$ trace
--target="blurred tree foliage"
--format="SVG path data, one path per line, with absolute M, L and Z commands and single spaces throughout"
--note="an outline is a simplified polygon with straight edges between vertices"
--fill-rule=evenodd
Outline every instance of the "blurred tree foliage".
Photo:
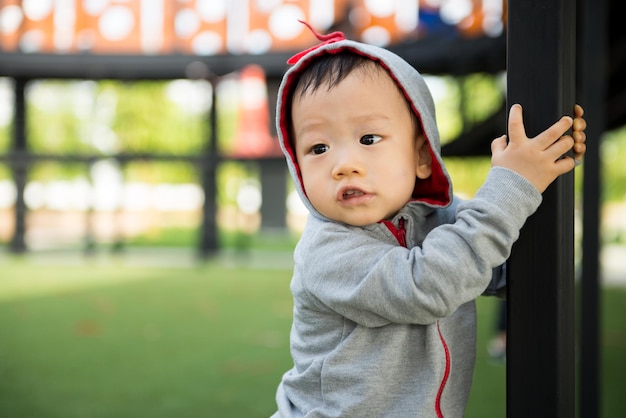
M 14 85 L 13 79 L 4 77 L 0 77 L 0 154 L 5 152 L 11 147 L 11 137 L 13 109 L 14 95 L 13 93 Z M 0 179 L 3 179 L 3 168 L 0 164 Z
M 116 114 L 112 123 L 112 127 L 119 137 L 119 151 L 128 152 L 149 152 L 173 154 L 194 154 L 200 152 L 208 137 L 208 112 L 190 113 L 170 102 L 165 94 L 166 82 L 146 82 L 129 83 L 109 82 L 103 83 L 102 89 L 112 89 L 117 98 Z
M 464 131 L 471 130 L 473 126 L 489 117 L 500 108 L 505 99 L 501 76 L 478 73 L 458 78 L 449 76 L 437 78 L 431 86 L 437 109 L 437 122 L 440 130 L 441 142 L 444 144 L 453 140 Z M 484 157 L 475 157 L 467 158 L 455 157 L 445 158 L 445 163 L 454 185 L 454 192 L 468 198 L 472 196 L 484 181 L 490 166 L 490 159 L 488 155 Z M 501 129 L 505 133 L 505 125 Z
M 464 198 L 471 198 L 486 179 L 489 170 L 491 165 L 489 157 L 448 157 L 443 160 L 445 164 L 452 181 L 454 193 Z
M 11 173 L 8 166 L 4 164 L 0 164 L 0 180 L 6 179 L 11 177 Z
M 225 162 L 219 166 L 217 173 L 217 183 L 221 186 L 218 187 L 217 204 L 223 207 L 228 206 L 233 207 L 237 205 L 237 200 L 239 191 L 242 184 L 252 178 L 259 178 L 258 166 L 252 162 L 247 163 L 233 162 Z
M 609 132 L 602 138 L 601 153 L 601 158 L 603 162 L 602 167 L 603 200 L 607 202 L 626 202 L 626 126 L 622 128 Z M 588 138 L 588 146 L 594 146 L 593 142 L 595 138 Z
M 497 76 L 481 73 L 460 77 L 445 76 L 433 78 L 426 77 L 436 103 L 437 119 L 442 144 L 452 141 L 464 130 L 469 130 L 476 124 L 486 119 L 499 109 L 505 99 L 502 81 L 502 76 Z
M 119 152 L 148 152 L 178 154 L 199 152 L 207 136 L 207 114 L 186 112 L 170 100 L 167 95 L 168 82 L 141 81 L 137 82 L 104 81 L 98 82 L 88 81 L 74 82 L 44 80 L 35 82 L 29 87 L 28 102 L 28 132 L 30 149 L 35 152 L 60 154 L 67 153 L 97 154 L 108 155 Z
M 12 126 L 12 125 L 8 124 L 7 125 L 1 126 L 0 127 L 0 153 L 3 153 L 9 150 L 10 146 L 11 138 L 11 134 L 10 130 Z
M 153 153 L 163 155 L 198 155 L 206 149 L 210 136 L 209 112 L 211 104 L 211 85 L 207 82 L 186 80 L 125 82 L 109 80 L 101 81 L 78 81 L 38 80 L 29 84 L 27 90 L 27 130 L 29 150 L 36 153 L 60 155 L 85 155 L 108 156 L 120 153 Z M 123 166 L 126 180 L 152 182 L 198 182 L 197 168 L 187 163 L 134 161 Z M 88 167 L 83 164 L 63 164 L 43 162 L 35 164 L 29 174 L 31 179 L 71 178 L 81 175 L 86 175 Z M 220 147 L 226 147 L 233 137 L 236 118 L 236 108 L 218 109 Z M 0 125 L 0 153 L 10 150 L 12 124 Z M 10 174 L 5 168 L 0 174 L 4 178 Z
M 128 162 L 121 167 L 126 181 L 143 182 L 152 184 L 167 183 L 200 183 L 200 174 L 195 165 L 186 162 L 146 161 L 139 160 Z

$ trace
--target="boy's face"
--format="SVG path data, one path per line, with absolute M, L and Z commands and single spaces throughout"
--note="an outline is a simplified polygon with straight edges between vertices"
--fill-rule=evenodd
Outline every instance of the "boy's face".
M 416 177 L 425 178 L 431 176 L 431 158 L 423 136 L 419 134 L 404 98 L 387 72 L 374 65 L 369 65 L 354 71 L 329 91 L 324 85 L 312 93 L 308 91 L 293 98 L 292 115 L 296 157 L 300 167 L 304 188 L 311 203 L 320 213 L 333 220 L 356 226 L 371 224 L 393 216 L 410 200 L 415 184 Z

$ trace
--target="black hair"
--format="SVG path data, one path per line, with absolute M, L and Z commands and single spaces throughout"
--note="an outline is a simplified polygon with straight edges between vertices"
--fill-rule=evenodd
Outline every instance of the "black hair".
M 324 86 L 329 90 L 335 87 L 348 76 L 356 70 L 365 68 L 367 65 L 374 71 L 386 71 L 382 65 L 371 58 L 349 50 L 341 50 L 341 51 L 316 57 L 298 76 L 291 94 L 288 98 L 287 109 L 290 127 L 291 141 L 293 141 L 293 128 L 291 118 L 291 110 L 294 100 L 303 96 L 307 93 L 312 94 Z M 405 100 L 413 123 L 418 133 L 421 132 L 421 125 L 411 106 L 409 101 Z M 405 97 L 399 86 L 396 86 L 403 97 Z
M 325 85 L 329 90 L 335 87 L 343 80 L 355 70 L 366 66 L 373 63 L 371 59 L 350 51 L 344 50 L 334 54 L 328 54 L 318 57 L 299 74 L 296 84 L 293 90 L 293 96 L 301 96 L 307 93 L 312 93 Z

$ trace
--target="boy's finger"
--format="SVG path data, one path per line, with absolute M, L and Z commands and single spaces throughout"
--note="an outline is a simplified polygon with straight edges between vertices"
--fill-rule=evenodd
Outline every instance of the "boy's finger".
M 542 143 L 547 147 L 551 145 L 555 141 L 559 138 L 571 127 L 573 123 L 573 119 L 568 116 L 563 116 L 560 120 L 555 123 L 535 138 L 536 140 L 543 141 Z
M 555 166 L 557 170 L 561 175 L 570 171 L 577 165 L 579 165 L 575 159 L 571 158 L 562 158 L 556 161 L 555 162 Z
M 547 156 L 551 156 L 555 160 L 559 158 L 571 150 L 573 150 L 574 140 L 569 136 L 562 136 L 548 147 L 545 150 Z
M 577 118 L 581 118 L 584 114 L 584 110 L 581 105 L 576 104 L 574 107 L 574 116 Z
M 523 138 L 527 138 L 523 122 L 522 106 L 518 104 L 511 105 L 511 108 L 509 114 L 509 136 L 510 140 L 515 140 L 521 137 Z
M 587 147 L 585 143 L 583 142 L 575 142 L 573 146 L 574 151 L 577 152 L 583 152 L 585 151 Z
M 576 143 L 584 143 L 586 140 L 586 136 L 585 132 L 581 131 L 573 131 L 572 133 L 572 137 L 573 137 Z
M 578 117 L 574 119 L 573 126 L 573 130 L 576 131 L 583 131 L 587 128 L 585 119 L 583 119 L 579 117 Z
M 574 155 L 575 159 L 581 159 L 584 155 L 586 151 L 586 145 L 583 143 L 575 143 L 573 147 Z
M 502 135 L 502 136 L 493 140 L 491 144 L 491 150 L 492 154 L 502 151 L 506 148 L 507 145 L 506 140 L 506 135 Z

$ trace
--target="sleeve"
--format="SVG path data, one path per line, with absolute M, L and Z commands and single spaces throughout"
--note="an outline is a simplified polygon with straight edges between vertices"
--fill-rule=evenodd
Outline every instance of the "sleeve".
M 393 323 L 416 324 L 429 324 L 454 312 L 460 305 L 476 298 L 485 291 L 496 267 L 502 265 L 509 256 L 511 248 L 528 216 L 535 212 L 541 201 L 541 196 L 531 184 L 512 171 L 501 168 L 492 168 L 485 183 L 473 199 L 459 204 L 455 222 L 438 226 L 430 231 L 421 246 L 409 249 L 381 241 L 364 233 L 356 234 L 347 228 L 318 228 L 300 244 L 294 256 L 295 261 L 294 278 L 299 281 L 300 296 L 305 298 L 318 309 L 332 311 L 364 326 L 375 327 Z
M 484 292 L 481 294 L 484 296 L 493 296 L 501 298 L 506 298 L 507 274 L 507 262 L 493 269 L 492 278 Z

